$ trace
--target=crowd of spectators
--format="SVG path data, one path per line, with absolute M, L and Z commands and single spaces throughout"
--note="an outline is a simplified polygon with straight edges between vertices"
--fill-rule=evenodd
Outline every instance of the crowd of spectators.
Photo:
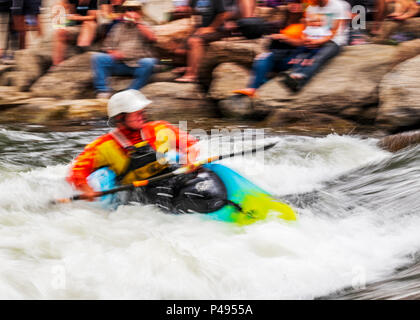
M 254 96 L 258 88 L 266 82 L 270 73 L 285 71 L 285 83 L 292 91 L 298 91 L 316 74 L 327 61 L 340 53 L 342 47 L 349 44 L 349 36 L 360 33 L 350 26 L 352 20 L 358 11 L 354 11 L 355 6 L 362 6 L 366 13 L 373 13 L 375 22 L 371 31 L 375 35 L 381 32 L 382 24 L 385 19 L 392 19 L 398 22 L 420 15 L 419 3 L 413 0 L 209 0 L 173 0 L 173 11 L 168 14 L 168 21 L 189 17 L 193 25 L 191 34 L 179 43 L 173 54 L 185 56 L 185 65 L 174 69 L 173 72 L 179 74 L 175 82 L 197 82 L 199 68 L 208 44 L 214 41 L 235 36 L 250 38 L 266 37 L 271 40 L 266 52 L 256 57 L 248 87 L 236 90 L 236 94 Z M 88 51 L 100 51 L 92 55 L 92 69 L 94 76 L 94 84 L 98 97 L 105 98 L 110 97 L 112 90 L 108 84 L 108 78 L 113 75 L 122 75 L 134 77 L 129 89 L 139 89 L 145 85 L 159 61 L 154 49 L 155 35 L 142 16 L 142 8 L 146 0 L 57 0 L 52 9 L 52 17 L 54 24 L 52 55 L 52 69 L 57 68 L 68 56 L 69 45 L 72 41 L 78 54 Z M 0 0 L 0 55 L 4 60 L 8 56 L 14 38 L 17 50 L 25 48 L 27 30 L 35 30 L 41 35 L 42 31 L 39 15 L 42 0 Z M 261 6 L 283 11 L 284 19 L 277 24 L 269 23 L 257 16 Z

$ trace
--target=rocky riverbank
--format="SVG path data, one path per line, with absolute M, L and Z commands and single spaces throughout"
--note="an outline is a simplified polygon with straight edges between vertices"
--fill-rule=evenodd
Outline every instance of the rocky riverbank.
M 184 84 L 172 82 L 176 76 L 162 66 L 142 92 L 155 103 L 149 108 L 150 117 L 173 121 L 188 120 L 203 124 L 210 121 L 219 121 L 233 125 L 244 122 L 257 127 L 268 127 L 281 132 L 300 132 L 306 134 L 324 134 L 335 132 L 340 134 L 361 133 L 382 135 L 418 128 L 420 124 L 420 84 L 417 73 L 420 68 L 420 39 L 405 42 L 399 45 L 370 44 L 345 47 L 340 55 L 327 64 L 300 93 L 293 93 L 284 85 L 280 76 L 276 75 L 260 89 L 255 99 L 232 95 L 233 90 L 246 86 L 250 75 L 250 68 L 256 55 L 265 50 L 266 39 L 244 40 L 239 38 L 220 41 L 210 44 L 200 72 L 200 84 Z M 4 123 L 25 123 L 58 127 L 106 118 L 106 100 L 94 99 L 90 58 L 93 52 L 72 56 L 58 67 L 50 71 L 51 59 L 51 48 L 48 42 L 41 47 L 18 51 L 15 65 L 0 66 L 0 121 Z M 168 58 L 175 42 L 184 38 L 189 31 L 189 25 L 185 19 L 154 27 L 158 37 L 158 47 L 162 58 Z M 112 77 L 111 83 L 115 90 L 123 90 L 131 80 L 126 78 Z M 413 19 L 414 23 L 420 24 L 420 19 Z

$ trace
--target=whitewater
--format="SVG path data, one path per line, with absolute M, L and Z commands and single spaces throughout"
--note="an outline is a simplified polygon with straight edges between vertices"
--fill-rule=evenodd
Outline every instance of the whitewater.
M 379 149 L 377 139 L 348 136 L 309 137 L 286 135 L 266 137 L 265 142 L 279 141 L 275 147 L 265 152 L 263 159 L 250 157 L 224 160 L 220 163 L 230 167 L 293 207 L 298 215 L 297 221 L 288 222 L 272 217 L 248 226 L 240 226 L 206 219 L 203 215 L 169 215 L 152 206 L 133 205 L 120 207 L 115 211 L 108 211 L 84 201 L 58 205 L 49 204 L 50 200 L 71 196 L 74 192 L 65 180 L 72 160 L 87 144 L 107 130 L 99 129 L 83 132 L 29 132 L 2 128 L 0 132 L 0 299 L 305 299 L 328 298 L 401 298 L 420 292 L 420 286 L 410 280 L 390 291 L 389 282 L 405 271 L 420 276 L 418 264 L 420 248 L 420 147 L 403 150 L 395 154 Z M 203 156 L 209 152 L 207 140 L 201 143 Z

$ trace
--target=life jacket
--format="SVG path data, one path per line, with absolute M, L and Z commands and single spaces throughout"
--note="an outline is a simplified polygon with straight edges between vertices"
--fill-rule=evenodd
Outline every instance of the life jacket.
M 128 158 L 128 161 L 124 170 L 117 175 L 117 183 L 122 184 L 129 183 L 138 178 L 145 179 L 153 176 L 165 170 L 170 165 L 161 163 L 158 161 L 157 152 L 152 147 L 146 139 L 142 141 L 134 144 L 128 139 L 124 135 L 119 129 L 115 129 L 110 134 L 115 141 L 123 148 Z

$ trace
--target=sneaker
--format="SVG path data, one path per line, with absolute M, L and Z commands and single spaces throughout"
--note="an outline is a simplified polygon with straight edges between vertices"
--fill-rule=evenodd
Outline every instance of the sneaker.
M 109 99 L 111 97 L 112 93 L 110 92 L 99 92 L 96 96 L 97 99 Z

